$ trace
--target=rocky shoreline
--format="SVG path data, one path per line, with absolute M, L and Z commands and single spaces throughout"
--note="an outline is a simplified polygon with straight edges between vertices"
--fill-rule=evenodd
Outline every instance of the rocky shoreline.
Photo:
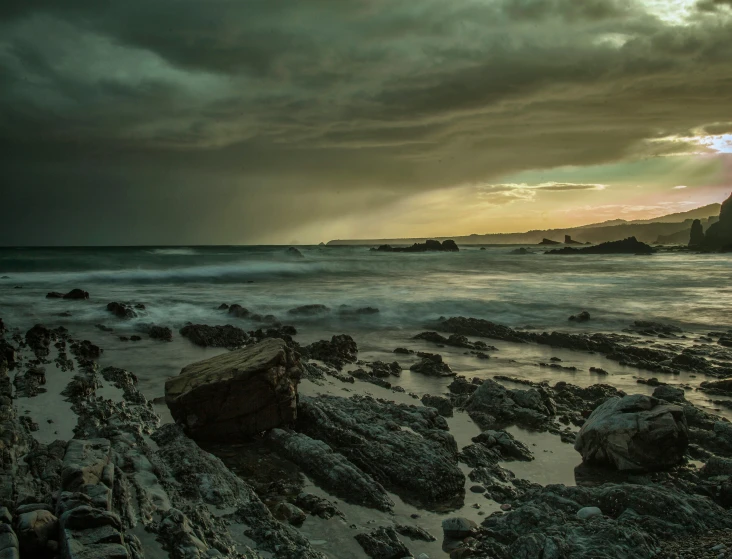
M 358 342 L 345 334 L 301 346 L 292 327 L 276 325 L 248 333 L 236 327 L 186 326 L 180 334 L 195 343 L 233 350 L 189 366 L 166 384 L 166 401 L 178 423 L 161 422 L 162 407 L 145 398 L 132 371 L 98 364 L 104 350 L 90 341 L 74 339 L 68 330 L 37 325 L 24 333 L 0 322 L 0 402 L 2 461 L 0 512 L 0 557 L 129 558 L 283 558 L 370 557 L 377 559 L 468 557 L 500 559 L 718 557 L 732 548 L 732 423 L 686 400 L 687 389 L 659 381 L 652 395 L 629 395 L 606 383 L 582 388 L 562 381 L 552 383 L 498 376 L 492 379 L 459 377 L 441 354 L 397 347 L 394 362 L 360 360 Z M 732 392 L 725 378 L 732 377 L 732 354 L 724 342 L 730 333 L 709 333 L 708 342 L 688 346 L 681 331 L 653 323 L 633 323 L 624 334 L 539 333 L 458 316 L 437 322 L 435 330 L 415 335 L 418 342 L 460 351 L 483 360 L 502 352 L 484 339 L 592 353 L 670 379 L 689 373 L 713 378 L 697 388 L 722 399 Z M 543 457 L 513 434 L 516 427 L 577 447 L 576 486 L 537 483 L 511 472 L 512 464 L 540 462 Z M 405 357 L 412 363 L 410 372 L 428 379 L 446 379 L 447 391 L 414 399 L 399 385 Z M 344 543 L 339 552 L 324 546 L 318 532 Z M 454 426 L 469 423 L 475 436 L 467 436 Z M 459 512 L 476 510 L 478 523 Z M 32 413 L 45 405 L 55 416 Z M 558 359 L 544 365 L 563 368 Z

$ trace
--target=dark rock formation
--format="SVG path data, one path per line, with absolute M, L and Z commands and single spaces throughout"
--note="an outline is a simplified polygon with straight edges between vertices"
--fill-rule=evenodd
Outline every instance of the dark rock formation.
M 610 466 L 619 470 L 653 471 L 668 468 L 677 464 L 682 458 L 689 442 L 688 428 L 683 409 L 678 406 L 663 403 L 655 398 L 642 395 L 633 395 L 609 400 L 594 410 L 576 437 L 575 448 L 582 456 L 584 461 L 589 463 Z
M 303 348 L 302 352 L 305 357 L 319 360 L 331 365 L 340 371 L 346 363 L 353 363 L 357 361 L 358 346 L 351 336 L 345 335 L 334 335 L 330 341 L 325 340 L 321 340 Z
M 64 299 L 89 299 L 89 293 L 81 289 L 75 288 L 70 291 L 63 296 Z
M 238 318 L 244 318 L 250 315 L 250 311 L 242 306 L 238 304 L 233 304 L 227 307 L 228 311 L 228 314 Z
M 310 304 L 297 307 L 289 310 L 287 314 L 294 315 L 307 316 L 311 316 L 328 313 L 330 312 L 330 308 L 322 304 Z
M 444 417 L 452 417 L 454 407 L 450 399 L 442 396 L 435 396 L 427 394 L 421 397 L 421 401 L 424 405 L 435 409 Z
M 571 334 L 556 332 L 544 332 L 540 333 L 517 330 L 482 319 L 459 317 L 446 318 L 439 323 L 440 330 L 472 336 L 490 338 L 519 343 L 532 343 L 575 350 L 596 352 L 622 364 L 652 371 L 671 373 L 682 370 L 726 378 L 732 375 L 732 368 L 715 363 L 698 354 L 698 350 L 691 348 L 681 350 L 668 347 L 658 348 L 636 346 L 637 338 L 614 334 Z
M 268 439 L 278 452 L 298 465 L 322 487 L 348 502 L 385 511 L 391 510 L 394 504 L 383 487 L 370 476 L 362 471 L 341 454 L 333 451 L 326 443 L 311 438 L 306 435 L 275 428 L 270 434 Z
M 566 247 L 549 251 L 545 254 L 642 254 L 651 254 L 656 251 L 651 246 L 639 241 L 633 236 L 623 240 L 601 243 L 597 245 L 583 248 L 579 248 Z
M 583 311 L 576 315 L 572 315 L 567 319 L 570 321 L 582 322 L 586 322 L 590 320 L 591 316 L 589 312 L 587 311 Z
M 364 316 L 378 314 L 380 313 L 380 309 L 373 307 L 352 308 L 342 304 L 337 313 L 342 316 Z
M 218 326 L 213 326 L 197 324 L 188 324 L 180 330 L 180 334 L 196 345 L 203 347 L 215 347 L 236 348 L 245 345 L 249 339 L 249 335 L 244 330 L 230 325 Z
M 457 464 L 457 450 L 455 440 L 447 431 L 447 422 L 433 409 L 379 401 L 369 397 L 342 398 L 333 396 L 308 397 L 300 396 L 297 429 L 311 437 L 323 441 L 377 481 L 404 499 L 429 507 L 461 499 L 464 493 L 464 476 Z
M 708 250 L 728 250 L 732 248 L 732 194 L 722 205 L 718 221 L 709 226 L 704 237 L 704 241 L 701 247 Z
M 371 251 L 392 252 L 427 252 L 431 251 L 440 252 L 458 252 L 459 248 L 453 240 L 446 240 L 442 242 L 435 240 L 428 240 L 423 243 L 416 243 L 408 247 L 393 247 L 390 245 L 382 245 L 376 248 L 372 248 Z
M 465 407 L 473 419 L 483 428 L 492 428 L 496 426 L 507 425 L 514 423 L 532 428 L 536 428 L 546 424 L 556 411 L 556 405 L 548 394 L 540 389 L 530 389 L 526 390 L 516 389 L 510 390 L 491 379 L 487 379 L 472 394 Z
M 560 242 L 552 240 L 547 238 L 543 238 L 539 245 L 556 245 L 561 244 Z
M 608 483 L 595 488 L 554 485 L 532 488 L 514 500 L 511 514 L 493 515 L 484 521 L 473 556 L 501 559 L 523 559 L 557 557 L 565 559 L 614 559 L 621 557 L 628 559 L 645 559 L 672 555 L 658 554 L 658 543 L 697 534 L 704 534 L 713 529 L 729 529 L 732 525 L 732 515 L 705 497 L 677 491 L 660 485 L 622 484 Z M 577 518 L 577 512 L 586 507 L 598 507 L 604 515 L 591 516 L 585 520 Z
M 110 302 L 107 305 L 106 309 L 119 318 L 124 319 L 130 319 L 138 316 L 136 310 L 144 310 L 145 306 L 139 303 L 134 305 L 129 303 Z
M 373 559 L 399 559 L 411 557 L 410 551 L 400 540 L 394 527 L 390 526 L 388 527 L 381 527 L 366 533 L 360 533 L 354 536 L 363 549 L 366 554 Z
M 441 345 L 480 350 L 497 350 L 497 348 L 488 345 L 481 341 L 471 342 L 465 335 L 453 334 L 447 338 L 436 332 L 431 331 L 427 331 L 414 336 L 413 339 L 424 340 L 432 342 Z
M 564 244 L 569 245 L 582 245 L 583 243 L 573 240 L 570 235 L 565 235 L 564 242 Z
M 667 385 L 656 387 L 653 393 L 653 397 L 662 400 L 669 402 L 682 404 L 685 403 L 685 394 L 683 389 Z
M 507 461 L 515 460 L 522 461 L 531 461 L 535 459 L 528 447 L 514 438 L 511 434 L 504 430 L 495 431 L 493 430 L 487 430 L 472 439 L 474 443 L 479 444 L 488 449 L 496 453 L 497 459 Z
M 705 236 L 704 232 L 703 227 L 699 219 L 695 219 L 692 224 L 690 234 L 688 246 L 695 248 L 700 247 L 704 244 L 705 240 Z
M 296 416 L 297 384 L 301 374 L 301 369 L 294 353 L 282 339 L 266 339 L 258 344 L 189 365 L 182 370 L 179 376 L 167 380 L 165 384 L 166 402 L 174 419 L 186 427 L 188 433 L 195 439 L 230 441 L 245 438 L 272 428 L 289 424 Z
M 46 298 L 61 298 L 65 299 L 78 300 L 89 299 L 89 293 L 81 289 L 75 288 L 65 294 L 58 292 L 49 292 L 46 296 Z
M 448 364 L 444 362 L 441 355 L 437 354 L 433 354 L 421 353 L 422 359 L 420 362 L 413 364 L 410 368 L 411 371 L 429 376 L 446 377 L 457 375 L 451 369 Z
M 301 259 L 305 258 L 301 251 L 294 247 L 288 247 L 290 248 L 286 249 L 285 254 L 289 257 L 295 259 Z
M 525 248 L 521 247 L 522 248 L 515 249 L 511 251 L 511 254 L 515 254 L 522 255 L 531 254 L 533 253 L 529 250 Z
M 649 321 L 636 320 L 625 331 L 646 335 L 657 336 L 674 336 L 682 333 L 682 329 L 672 325 Z
M 386 378 L 390 376 L 400 376 L 402 368 L 398 362 L 396 361 L 390 363 L 386 363 L 381 361 L 374 361 L 369 366 L 371 367 L 373 375 L 380 378 Z
M 151 325 L 147 330 L 149 337 L 153 339 L 157 339 L 170 342 L 173 337 L 171 328 L 157 325 Z

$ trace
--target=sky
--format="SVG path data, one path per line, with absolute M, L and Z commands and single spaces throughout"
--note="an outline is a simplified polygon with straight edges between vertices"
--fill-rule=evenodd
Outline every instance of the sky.
M 317 243 L 337 238 L 428 237 L 566 227 L 618 218 L 643 219 L 726 200 L 732 188 L 732 0 L 208 0 L 3 0 L 0 4 L 0 245 L 255 244 Z

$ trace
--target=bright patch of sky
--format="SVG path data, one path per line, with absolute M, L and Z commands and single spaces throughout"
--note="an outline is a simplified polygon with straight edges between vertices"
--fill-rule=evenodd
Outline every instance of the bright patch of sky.
M 675 24 L 682 24 L 686 22 L 693 11 L 697 0 L 642 0 L 642 3 L 647 7 L 648 11 L 663 20 Z

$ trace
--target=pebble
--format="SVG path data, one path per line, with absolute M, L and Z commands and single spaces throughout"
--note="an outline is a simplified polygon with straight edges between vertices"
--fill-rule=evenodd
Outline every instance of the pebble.
M 500 507 L 502 511 L 508 511 L 512 510 L 512 505 L 505 503 L 506 504 L 502 504 Z

